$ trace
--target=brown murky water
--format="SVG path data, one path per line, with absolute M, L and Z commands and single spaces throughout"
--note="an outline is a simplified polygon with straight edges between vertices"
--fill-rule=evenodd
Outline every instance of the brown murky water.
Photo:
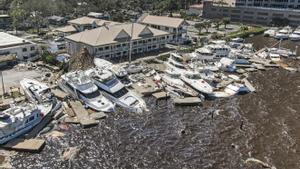
M 13 158 L 13 167 L 18 168 L 80 168 L 153 169 L 256 169 L 263 168 L 256 164 L 245 164 L 246 158 L 253 157 L 273 165 L 278 169 L 300 169 L 300 122 L 300 73 L 293 73 L 280 69 L 273 69 L 265 71 L 253 73 L 249 79 L 257 89 L 256 93 L 238 96 L 227 99 L 221 99 L 205 102 L 203 106 L 195 107 L 174 107 L 171 101 L 161 101 L 157 107 L 153 98 L 145 98 L 151 111 L 140 114 L 127 113 L 120 110 L 116 113 L 110 115 L 97 126 L 89 129 L 82 129 L 78 126 L 70 126 L 69 130 L 64 132 L 66 136 L 59 139 L 47 138 L 47 144 L 44 150 L 39 154 L 21 153 Z M 82 149 L 76 158 L 70 162 L 61 160 L 60 156 L 63 149 L 70 146 L 78 146 Z

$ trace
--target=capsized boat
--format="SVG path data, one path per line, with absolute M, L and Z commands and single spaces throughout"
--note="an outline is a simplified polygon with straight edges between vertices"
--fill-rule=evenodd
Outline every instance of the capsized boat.
M 89 77 L 85 75 L 86 74 L 82 71 L 77 71 L 73 72 L 70 72 L 61 76 L 61 78 L 58 83 L 59 87 L 68 94 L 75 99 L 77 99 L 84 103 L 87 107 L 97 111 L 106 112 L 113 112 L 115 107 L 114 104 L 102 95 L 98 88 Z
M 181 76 L 182 81 L 183 81 L 188 85 L 192 87 L 192 88 L 198 92 L 205 94 L 211 94 L 213 91 L 213 87 L 206 82 L 206 81 L 202 79 L 199 73 L 191 72 L 187 72 Z
M 142 98 L 141 98 L 136 94 L 132 91 L 127 89 L 117 78 L 111 71 L 102 69 L 90 69 L 85 72 L 87 76 L 89 76 L 99 88 L 103 91 L 103 95 L 119 106 L 126 109 L 127 111 L 140 113 L 146 110 L 146 104 Z
M 31 130 L 33 128 L 40 123 L 43 119 L 45 117 L 50 113 L 52 108 L 50 106 L 46 107 L 42 105 L 37 106 L 33 104 L 27 104 L 29 103 L 20 105 L 17 106 L 13 105 L 8 109 L 2 112 L 0 112 L 0 144 L 3 144 L 24 134 Z

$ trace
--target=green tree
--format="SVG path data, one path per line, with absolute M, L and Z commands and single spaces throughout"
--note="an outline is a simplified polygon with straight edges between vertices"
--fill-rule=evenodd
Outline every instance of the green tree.
M 26 12 L 21 6 L 21 1 L 19 0 L 15 0 L 11 5 L 10 15 L 12 19 L 12 25 L 16 32 L 17 35 L 17 30 L 20 26 L 21 24 L 24 20 L 24 19 Z
M 217 19 L 213 19 L 212 21 L 214 24 L 216 29 L 219 30 L 219 26 L 220 27 L 222 23 L 221 19 L 215 18 Z
M 204 28 L 206 31 L 206 33 L 208 33 L 210 26 L 211 28 L 212 23 L 209 21 L 205 22 L 204 23 Z
M 197 23 L 195 24 L 195 28 L 198 29 L 200 35 L 202 31 L 205 27 L 205 25 L 202 21 L 201 23 Z
M 227 18 L 223 18 L 222 22 L 224 25 L 225 30 L 226 29 L 228 24 L 230 24 L 230 18 L 226 17 Z

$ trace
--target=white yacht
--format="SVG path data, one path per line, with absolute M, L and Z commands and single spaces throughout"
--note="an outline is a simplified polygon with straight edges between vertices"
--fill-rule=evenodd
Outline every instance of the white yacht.
M 269 57 L 272 61 L 277 62 L 281 60 L 280 57 L 281 56 L 277 53 L 274 53 L 270 52 L 269 55 Z
M 212 44 L 208 45 L 198 49 L 196 49 L 193 55 L 193 57 L 197 60 L 210 60 L 219 59 L 223 57 L 228 57 L 230 53 L 231 49 L 230 46 L 229 46 L 225 44 Z
M 300 28 L 297 28 L 293 33 L 289 35 L 289 39 L 293 41 L 299 41 L 300 39 Z
M 127 89 L 126 88 L 117 78 L 111 71 L 103 69 L 90 69 L 85 72 L 87 76 L 89 76 L 99 88 L 103 91 L 103 95 L 111 100 L 111 101 L 131 112 L 135 112 L 140 113 L 146 110 L 146 105 L 143 99 L 133 92 Z
M 171 69 L 178 72 L 179 73 L 183 73 L 187 71 L 187 68 L 185 64 L 184 65 L 184 60 L 182 56 L 176 53 L 170 53 L 170 57 L 168 58 L 167 62 L 165 62 L 166 65 L 168 69 Z
M 181 74 L 177 72 L 171 70 L 167 70 L 166 69 L 165 74 L 159 75 L 161 76 L 161 80 L 167 84 L 168 85 L 172 87 L 178 92 L 183 93 L 190 96 L 196 96 L 198 95 L 197 92 L 185 84 L 181 79 Z
M 28 100 L 33 103 L 42 103 L 46 101 L 49 101 L 52 97 L 53 96 L 50 89 L 46 84 L 37 81 L 37 80 L 25 78 L 19 82 L 25 94 L 26 95 Z
M 2 112 L 0 112 L 0 144 L 3 144 L 28 132 L 29 131 L 34 127 L 40 123 L 47 114 L 51 112 L 51 108 L 42 106 L 36 106 L 32 104 L 21 104 L 23 105 L 16 106 L 12 105 L 11 108 L 8 109 Z
M 218 63 L 218 67 L 222 70 L 228 72 L 234 72 L 236 69 L 236 67 L 234 63 L 234 60 L 227 58 L 222 58 Z
M 264 32 L 264 36 L 269 37 L 274 37 L 276 35 L 277 29 L 275 28 L 271 28 L 269 29 Z
M 61 76 L 61 78 L 58 83 L 59 87 L 68 94 L 75 99 L 78 99 L 84 103 L 87 107 L 97 111 L 108 112 L 113 112 L 115 107 L 114 104 L 102 95 L 98 88 L 89 77 L 85 75 L 86 74 L 82 71 L 77 71 L 73 72 L 70 72 Z
M 94 62 L 95 66 L 99 68 L 106 69 L 111 67 L 114 65 L 112 63 L 106 60 L 99 58 L 94 58 Z
M 213 91 L 213 87 L 206 82 L 206 81 L 202 79 L 199 73 L 189 72 L 187 72 L 181 76 L 182 81 L 183 81 L 188 85 L 190 86 L 198 92 L 205 94 L 211 94 Z
M 191 55 L 193 59 L 198 60 L 213 60 L 214 58 L 214 53 L 210 49 L 206 47 L 201 47 L 203 48 L 199 48 L 195 50 L 196 51 L 191 54 Z
M 280 40 L 284 40 L 289 38 L 289 35 L 292 31 L 290 27 L 284 27 L 284 28 L 280 30 L 276 33 L 275 38 Z

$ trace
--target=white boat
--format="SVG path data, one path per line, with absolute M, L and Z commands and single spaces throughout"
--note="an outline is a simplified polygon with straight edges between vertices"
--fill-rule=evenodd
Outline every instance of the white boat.
M 96 67 L 104 69 L 107 69 L 113 66 L 114 65 L 110 62 L 106 60 L 99 58 L 94 58 L 94 63 Z
M 300 39 L 300 28 L 297 28 L 293 33 L 289 35 L 289 39 L 293 41 L 299 41 Z
M 144 68 L 143 66 L 134 64 L 128 64 L 130 65 L 126 65 L 122 67 L 128 74 L 134 74 L 142 72 Z
M 264 33 L 264 36 L 270 37 L 274 37 L 276 35 L 277 29 L 276 28 L 272 28 L 268 30 L 267 29 Z
M 213 91 L 213 87 L 209 85 L 206 81 L 202 79 L 199 73 L 191 72 L 187 72 L 181 76 L 182 81 L 183 81 L 188 85 L 192 87 L 192 88 L 198 92 L 205 94 L 211 94 Z
M 49 87 L 45 84 L 33 79 L 24 78 L 24 79 L 20 81 L 20 84 L 28 100 L 33 103 L 42 103 L 51 100 L 53 96 Z
M 221 58 L 221 59 L 218 63 L 218 67 L 222 70 L 228 72 L 234 72 L 236 69 L 236 67 L 234 63 L 234 60 L 227 58 Z
M 228 95 L 233 95 L 247 93 L 249 92 L 249 90 L 244 84 L 238 83 L 232 83 L 234 84 L 229 84 L 224 90 L 224 92 L 230 94 Z
M 140 113 L 146 110 L 146 105 L 143 99 L 141 98 L 136 94 L 132 91 L 128 90 L 117 78 L 111 71 L 102 69 L 90 69 L 86 71 L 86 75 L 88 75 L 94 82 L 103 92 L 103 95 L 108 98 L 119 106 L 126 109 L 127 111 Z
M 210 49 L 206 47 L 201 47 L 203 48 L 199 48 L 195 50 L 196 51 L 192 53 L 191 56 L 193 59 L 198 60 L 213 60 L 214 58 L 214 53 Z
M 165 74 L 159 75 L 161 76 L 161 80 L 167 84 L 168 85 L 174 88 L 174 91 L 175 89 L 178 94 L 179 92 L 190 96 L 196 96 L 198 95 L 196 91 L 192 89 L 184 83 L 181 79 L 181 74 L 171 70 L 167 70 L 166 69 Z
M 277 62 L 281 60 L 280 57 L 281 56 L 277 53 L 269 53 L 269 57 L 272 61 Z
M 284 40 L 289 38 L 289 35 L 292 31 L 290 27 L 284 27 L 284 28 L 278 31 L 275 36 L 276 39 Z
M 59 87 L 68 94 L 75 99 L 77 99 L 84 103 L 87 108 L 90 108 L 96 111 L 107 112 L 113 112 L 115 107 L 114 104 L 102 95 L 98 88 L 89 77 L 85 75 L 86 74 L 82 71 L 76 71 L 74 72 L 70 72 L 61 76 L 61 78 L 58 83 Z
M 167 69 L 170 69 L 178 72 L 179 73 L 183 73 L 187 71 L 187 68 L 185 64 L 184 65 L 184 60 L 182 56 L 176 53 L 170 53 L 170 56 L 166 62 L 164 62 L 167 67 Z
M 207 45 L 201 48 L 196 49 L 193 55 L 196 60 L 210 60 L 219 59 L 223 57 L 228 57 L 230 53 L 231 49 L 230 46 L 229 46 L 225 44 L 209 44 L 211 45 Z
M 32 104 L 21 104 L 23 105 L 16 106 L 12 105 L 11 108 L 8 109 L 2 112 L 0 112 L 0 144 L 3 144 L 24 134 L 31 130 L 33 128 L 40 123 L 43 119 L 45 117 L 51 112 L 51 107 L 40 106 L 36 106 Z
M 114 66 L 111 66 L 109 70 L 111 70 L 117 77 L 122 78 L 126 77 L 128 74 L 128 73 L 124 68 L 117 65 L 112 65 Z

